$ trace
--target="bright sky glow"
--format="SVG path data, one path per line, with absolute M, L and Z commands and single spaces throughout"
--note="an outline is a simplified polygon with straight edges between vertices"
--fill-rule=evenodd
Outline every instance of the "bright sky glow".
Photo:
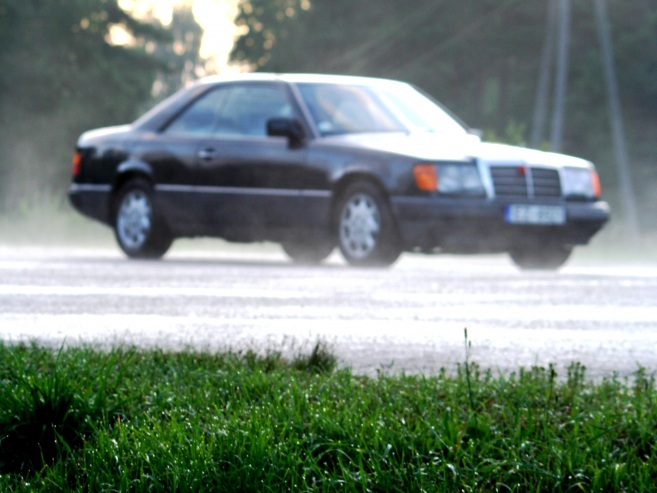
M 201 50 L 201 56 L 209 61 L 208 71 L 212 73 L 220 73 L 232 70 L 228 65 L 228 58 L 236 33 L 236 29 L 233 22 L 237 12 L 237 0 L 119 0 L 119 5 L 125 10 L 132 13 L 135 17 L 147 20 L 158 19 L 162 24 L 167 25 L 171 22 L 173 9 L 177 5 L 192 5 L 195 19 L 204 30 L 204 35 Z M 111 33 L 112 41 L 117 44 L 125 44 L 129 42 L 129 35 L 118 26 Z

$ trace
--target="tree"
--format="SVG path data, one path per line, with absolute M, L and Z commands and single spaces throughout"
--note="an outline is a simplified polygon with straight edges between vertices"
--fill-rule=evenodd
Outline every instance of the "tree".
M 69 167 L 77 136 L 85 130 L 102 126 L 131 122 L 150 100 L 154 82 L 159 73 L 180 69 L 171 59 L 163 60 L 154 55 L 157 47 L 174 45 L 175 36 L 158 24 L 141 22 L 133 18 L 120 8 L 117 0 L 4 0 L 0 10 L 0 128 L 4 129 L 0 135 L 0 212 L 42 191 L 63 192 L 70 178 Z M 120 26 L 134 38 L 132 46 L 116 46 L 111 42 L 110 33 L 114 26 Z
M 183 5 L 174 9 L 171 24 L 167 30 L 172 37 L 172 43 L 159 43 L 153 53 L 156 58 L 164 63 L 166 70 L 160 71 L 154 89 L 154 95 L 156 99 L 162 99 L 172 94 L 182 86 L 204 75 L 204 61 L 201 57 L 200 53 L 203 31 L 195 19 L 190 5 Z

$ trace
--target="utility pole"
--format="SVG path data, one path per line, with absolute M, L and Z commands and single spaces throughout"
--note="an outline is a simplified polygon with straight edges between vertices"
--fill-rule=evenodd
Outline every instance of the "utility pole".
M 563 133 L 563 124 L 567 86 L 567 79 L 569 60 L 568 53 L 570 41 L 570 0 L 559 0 L 558 7 L 558 32 L 557 61 L 555 81 L 555 93 L 554 108 L 551 132 L 551 150 L 555 152 L 560 152 L 562 147 Z
M 625 219 L 630 237 L 634 245 L 638 244 L 641 238 L 636 202 L 636 194 L 632 183 L 631 172 L 628 156 L 616 74 L 612 46 L 609 23 L 605 0 L 595 0 L 596 14 L 601 48 L 602 46 L 604 68 L 607 90 L 609 114 L 618 173 L 618 178 L 621 191 L 621 198 L 625 215 Z
M 550 141 L 552 151 L 560 152 L 562 147 L 563 123 L 567 91 L 568 53 L 570 38 L 570 0 L 548 0 L 548 15 L 535 104 L 533 126 L 530 143 L 534 147 L 538 147 L 542 141 L 545 121 L 548 110 L 549 82 L 551 75 L 553 52 L 556 46 L 556 69 Z M 605 0 L 594 0 L 600 47 L 602 51 L 604 74 L 607 91 L 608 108 L 622 204 L 628 235 L 634 246 L 641 241 L 641 234 L 636 203 L 636 195 L 633 185 L 627 149 L 613 53 L 609 22 Z
M 545 123 L 547 115 L 547 110 L 549 99 L 551 70 L 554 56 L 554 42 L 556 27 L 556 0 L 548 0 L 547 23 L 541 58 L 539 78 L 534 109 L 533 125 L 530 140 L 531 147 L 538 148 L 544 140 Z

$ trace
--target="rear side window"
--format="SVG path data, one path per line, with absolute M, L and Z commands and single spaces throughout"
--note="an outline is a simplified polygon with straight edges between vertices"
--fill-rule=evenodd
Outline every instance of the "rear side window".
M 208 135 L 213 133 L 217 127 L 220 112 L 229 94 L 229 88 L 218 88 L 205 94 L 198 99 L 171 123 L 165 130 L 166 133 L 171 133 L 193 135 Z
M 232 135 L 255 136 L 266 136 L 266 120 L 278 117 L 292 117 L 294 113 L 292 105 L 286 92 L 282 86 L 275 84 L 244 84 L 217 88 L 202 96 L 196 101 L 167 127 L 164 132 L 189 135 L 223 136 Z

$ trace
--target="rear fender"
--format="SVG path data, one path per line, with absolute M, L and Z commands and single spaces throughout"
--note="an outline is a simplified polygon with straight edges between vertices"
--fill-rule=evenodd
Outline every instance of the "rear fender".
M 115 193 L 129 180 L 136 177 L 143 177 L 151 183 L 154 183 L 153 176 L 153 171 L 151 165 L 142 161 L 130 160 L 122 163 L 117 167 L 115 179 L 112 188 L 113 192 Z

